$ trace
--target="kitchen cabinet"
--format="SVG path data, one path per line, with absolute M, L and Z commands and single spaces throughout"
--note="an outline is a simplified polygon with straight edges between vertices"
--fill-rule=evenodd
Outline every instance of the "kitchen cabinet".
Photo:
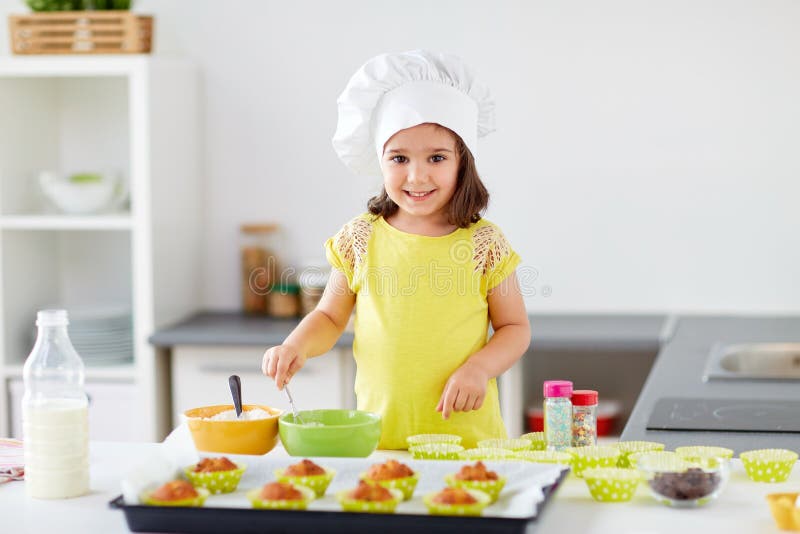
M 86 366 L 87 389 L 97 397 L 90 409 L 93 438 L 103 440 L 121 439 L 158 440 L 169 430 L 169 414 L 161 408 L 169 401 L 168 364 L 146 340 L 156 328 L 191 313 L 199 305 L 200 182 L 198 178 L 198 109 L 196 68 L 188 61 L 147 56 L 115 56 L 0 58 L 0 309 L 0 436 L 12 433 L 11 415 L 17 408 L 17 390 L 25 358 L 31 349 L 36 310 L 55 306 L 67 309 L 109 307 L 129 310 L 132 333 L 132 360 Z M 69 172 L 115 170 L 125 179 L 130 200 L 109 214 L 63 215 L 44 203 L 35 179 L 41 170 Z
M 172 390 L 173 424 L 178 424 L 184 411 L 194 407 L 219 404 L 231 404 L 231 397 L 228 385 L 228 377 L 236 373 L 241 379 L 244 404 L 261 404 L 289 411 L 288 401 L 284 392 L 278 391 L 273 382 L 261 373 L 261 362 L 266 346 L 224 346 L 220 347 L 183 345 L 172 348 L 172 370 L 171 374 Z M 355 409 L 355 399 L 353 391 L 354 371 L 352 357 L 347 350 L 335 348 L 326 354 L 308 359 L 302 370 L 293 377 L 290 388 L 298 410 L 311 409 L 342 408 Z

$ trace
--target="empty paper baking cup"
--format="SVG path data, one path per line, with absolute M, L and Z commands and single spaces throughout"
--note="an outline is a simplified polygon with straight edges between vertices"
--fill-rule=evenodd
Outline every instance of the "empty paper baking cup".
M 403 495 L 403 500 L 409 500 L 412 496 L 420 477 L 416 473 L 411 476 L 380 480 L 374 480 L 366 477 L 368 473 L 364 472 L 359 475 L 360 479 L 366 482 L 379 485 L 390 490 L 399 490 Z
M 204 472 L 194 472 L 195 465 L 188 466 L 184 470 L 185 475 L 195 488 L 201 487 L 206 489 L 215 494 L 224 493 L 229 493 L 235 491 L 246 468 L 245 464 L 241 463 L 237 463 L 237 469 L 224 471 Z
M 766 496 L 773 517 L 778 528 L 782 530 L 787 530 L 800 531 L 800 507 L 798 507 L 798 497 L 800 493 L 775 493 Z
M 478 448 L 493 448 L 506 449 L 515 452 L 528 450 L 532 450 L 532 445 L 531 441 L 520 438 L 515 439 L 492 439 L 482 440 L 477 443 Z
M 629 456 L 634 453 L 657 451 L 663 451 L 665 446 L 663 443 L 647 441 L 622 441 L 615 444 L 615 445 L 620 451 L 620 456 L 618 460 L 617 466 L 623 468 L 633 467 L 632 466 L 629 460 Z
M 580 477 L 585 469 L 590 468 L 607 467 L 616 467 L 621 452 L 616 447 L 600 446 L 587 446 L 585 447 L 574 447 L 566 450 L 572 455 L 572 468 L 575 475 Z
M 414 446 L 407 449 L 414 459 L 430 459 L 445 460 L 447 459 L 454 460 L 458 459 L 458 454 L 465 450 L 461 445 L 441 443 L 433 443 Z
M 455 475 L 449 474 L 445 476 L 445 483 L 451 487 L 462 488 L 468 490 L 478 490 L 483 492 L 490 497 L 490 504 L 496 501 L 506 482 L 506 478 L 502 476 L 498 476 L 497 480 L 461 480 L 456 478 Z
M 345 490 L 337 492 L 336 496 L 343 510 L 350 512 L 373 513 L 394 513 L 396 507 L 403 499 L 403 495 L 401 491 L 396 489 L 387 490 L 392 494 L 392 499 L 381 501 L 369 501 L 353 499 L 349 496 L 351 490 Z
M 521 439 L 526 439 L 531 442 L 532 446 L 531 449 L 535 451 L 542 451 L 546 450 L 546 440 L 543 432 L 531 432 L 521 436 Z
M 509 460 L 515 458 L 515 453 L 507 449 L 495 448 L 476 448 L 464 450 L 458 453 L 458 459 L 475 461 L 478 460 Z
M 567 452 L 538 450 L 536 451 L 524 451 L 516 453 L 515 457 L 521 460 L 536 463 L 561 464 L 570 465 L 572 461 L 572 455 Z
M 711 458 L 721 458 L 729 460 L 733 457 L 734 451 L 730 449 L 716 446 L 684 446 L 675 448 L 675 453 L 682 458 L 691 461 L 696 461 Z
M 423 500 L 431 515 L 473 516 L 480 516 L 484 508 L 490 504 L 491 498 L 485 493 L 479 490 L 467 489 L 466 491 L 478 502 L 471 504 L 439 504 L 432 501 L 438 492 L 430 493 L 424 496 Z
M 763 449 L 743 452 L 739 455 L 746 472 L 750 479 L 757 482 L 782 482 L 787 479 L 798 458 L 798 454 L 790 450 L 782 449 Z
M 285 475 L 286 469 L 278 469 L 274 470 L 275 479 L 279 482 L 287 482 L 296 486 L 298 485 L 312 489 L 315 493 L 316 497 L 322 497 L 327 489 L 330 483 L 335 475 L 336 471 L 332 469 L 324 468 L 325 473 L 318 475 L 313 475 L 297 476 Z
M 646 457 L 653 459 L 650 461 L 671 461 L 669 460 L 658 460 L 661 459 L 681 459 L 674 451 L 646 451 L 644 452 L 636 452 L 628 454 L 628 461 L 631 468 L 637 468 L 641 459 Z
M 460 445 L 462 440 L 461 436 L 450 434 L 416 434 L 418 435 L 407 436 L 406 441 L 409 447 L 412 447 L 425 444 L 431 444 L 442 443 Z
M 253 508 L 258 509 L 281 510 L 305 510 L 309 502 L 315 500 L 315 493 L 312 489 L 302 486 L 293 484 L 293 487 L 299 491 L 302 495 L 302 499 L 298 500 L 283 500 L 279 499 L 271 500 L 265 500 L 260 497 L 261 488 L 256 488 L 247 492 L 247 497 Z
M 586 482 L 591 495 L 594 500 L 601 502 L 626 502 L 631 500 L 635 492 L 637 486 L 642 478 L 641 474 L 637 471 L 625 468 L 609 467 L 601 467 L 599 468 L 588 468 L 583 471 L 583 477 Z

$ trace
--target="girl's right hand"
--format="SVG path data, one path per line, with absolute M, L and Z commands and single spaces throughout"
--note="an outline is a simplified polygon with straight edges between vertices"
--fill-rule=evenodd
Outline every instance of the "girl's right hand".
M 279 390 L 282 390 L 284 385 L 288 384 L 293 376 L 303 367 L 306 361 L 306 357 L 300 353 L 291 345 L 283 344 L 269 349 L 265 352 L 262 362 L 262 372 L 267 376 L 274 379 Z

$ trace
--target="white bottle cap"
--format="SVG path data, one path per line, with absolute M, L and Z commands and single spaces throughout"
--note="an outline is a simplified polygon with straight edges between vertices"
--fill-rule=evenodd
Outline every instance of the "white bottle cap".
M 36 324 L 38 326 L 66 326 L 69 324 L 67 310 L 51 309 L 49 310 L 38 310 Z

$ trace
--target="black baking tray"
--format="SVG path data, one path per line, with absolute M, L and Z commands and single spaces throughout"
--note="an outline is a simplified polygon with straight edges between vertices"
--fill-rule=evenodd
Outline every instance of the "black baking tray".
M 178 532 L 190 534 L 199 534 L 227 532 L 244 533 L 292 533 L 321 532 L 337 534 L 373 534 L 452 533 L 456 528 L 474 534 L 524 534 L 533 526 L 569 471 L 563 471 L 553 484 L 543 487 L 544 498 L 536 507 L 531 518 L 467 517 L 400 514 L 376 514 L 326 511 L 295 511 L 259 510 L 244 508 L 191 508 L 125 505 L 122 494 L 110 502 L 109 506 L 124 512 L 129 529 L 133 532 Z

